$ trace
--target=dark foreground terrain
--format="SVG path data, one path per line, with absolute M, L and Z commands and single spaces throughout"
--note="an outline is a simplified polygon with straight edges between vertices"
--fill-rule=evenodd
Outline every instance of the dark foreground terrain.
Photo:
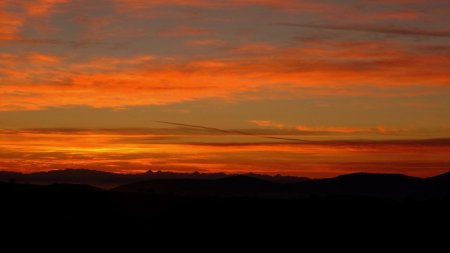
M 331 179 L 289 183 L 276 183 L 248 177 L 237 176 L 218 179 L 158 179 L 128 184 L 111 190 L 103 190 L 91 186 L 78 184 L 58 184 L 46 185 L 18 184 L 13 181 L 0 183 L 0 189 L 2 225 L 19 228 L 30 227 L 52 229 L 59 231 L 78 229 L 89 232 L 102 231 L 121 233 L 137 228 L 149 232 L 190 233 L 194 230 L 201 230 L 207 232 L 232 230 L 236 233 L 256 232 L 261 233 L 274 233 L 292 231 L 320 236 L 334 236 L 349 232 L 362 235 L 368 232 L 382 231 L 383 235 L 390 234 L 435 231 L 447 231 L 450 224 L 450 200 L 448 192 L 448 174 L 427 180 L 406 177 L 399 175 L 382 175 L 356 174 Z
M 2 203 L 2 217 L 9 217 L 7 222 L 20 224 L 25 223 L 40 223 L 44 224 L 55 223 L 66 224 L 84 222 L 101 225 L 114 223 L 118 225 L 133 224 L 173 224 L 190 223 L 198 225 L 214 226 L 219 225 L 237 225 L 233 222 L 247 222 L 262 225 L 269 225 L 290 226 L 295 224 L 303 226 L 325 224 L 331 222 L 344 225 L 351 220 L 359 220 L 361 225 L 376 224 L 387 219 L 396 223 L 410 224 L 424 222 L 446 222 L 446 218 L 450 213 L 450 199 L 446 198 L 422 200 L 393 200 L 371 197 L 338 195 L 332 196 L 312 196 L 301 199 L 274 199 L 239 197 L 187 196 L 167 195 L 157 195 L 149 193 L 106 191 L 100 190 L 83 185 L 58 185 L 42 186 L 1 183 L 0 188 Z

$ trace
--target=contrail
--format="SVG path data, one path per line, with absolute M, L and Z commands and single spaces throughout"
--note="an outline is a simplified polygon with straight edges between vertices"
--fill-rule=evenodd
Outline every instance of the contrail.
M 311 141 L 293 138 L 289 138 L 270 136 L 262 135 L 245 132 L 234 130 L 226 130 L 212 127 L 208 127 L 204 126 L 187 124 L 173 122 L 161 121 L 156 121 L 154 122 L 165 124 L 180 126 L 210 130 L 226 133 L 233 134 L 251 136 L 269 139 L 283 140 L 288 141 L 293 141 L 305 143 L 310 143 Z

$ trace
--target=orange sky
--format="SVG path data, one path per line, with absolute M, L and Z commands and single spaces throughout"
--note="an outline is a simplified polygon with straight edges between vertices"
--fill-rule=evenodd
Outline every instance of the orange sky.
M 450 170 L 449 138 L 450 127 L 450 3 L 445 0 L 384 1 L 365 0 L 334 0 L 231 0 L 221 1 L 199 0 L 174 1 L 144 0 L 11 0 L 0 1 L 0 170 L 34 171 L 79 167 L 119 172 L 131 172 L 152 169 L 187 171 L 208 171 L 277 173 L 318 177 L 361 171 L 397 173 L 426 176 Z M 217 128 L 213 129 L 164 124 L 157 121 L 175 122 Z M 245 132 L 251 135 L 224 132 L 220 129 Z M 282 138 L 268 140 L 260 135 Z M 294 139 L 309 140 L 306 144 Z

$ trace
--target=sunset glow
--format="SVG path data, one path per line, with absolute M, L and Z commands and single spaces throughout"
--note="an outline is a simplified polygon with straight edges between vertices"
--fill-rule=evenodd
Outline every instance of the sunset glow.
M 221 1 L 199 0 L 98 0 L 5 0 L 0 2 L 0 170 L 30 172 L 69 168 L 84 168 L 123 173 L 143 172 L 147 170 L 282 174 L 315 177 L 326 177 L 355 172 L 401 173 L 424 177 L 450 171 L 450 2 L 446 0 L 384 1 L 292 0 L 231 0 Z

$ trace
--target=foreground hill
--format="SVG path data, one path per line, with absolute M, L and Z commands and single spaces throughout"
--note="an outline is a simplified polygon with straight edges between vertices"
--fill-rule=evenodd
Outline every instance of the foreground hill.
M 175 233 L 185 236 L 199 230 L 208 233 L 231 231 L 245 235 L 252 232 L 276 234 L 283 232 L 295 235 L 302 233 L 309 235 L 334 237 L 344 231 L 358 234 L 364 231 L 370 232 L 382 230 L 385 237 L 389 232 L 395 237 L 401 231 L 417 231 L 418 226 L 428 232 L 438 226 L 444 228 L 449 226 L 450 198 L 445 198 L 422 200 L 394 200 L 365 196 L 343 195 L 313 195 L 303 198 L 261 198 L 248 196 L 260 190 L 269 192 L 278 188 L 280 184 L 242 177 L 212 180 L 156 180 L 160 183 L 178 182 L 182 189 L 190 188 L 193 192 L 202 189 L 212 189 L 215 194 L 193 195 L 158 194 L 143 192 L 125 192 L 101 190 L 84 185 L 57 184 L 53 185 L 33 185 L 9 183 L 0 183 L 0 198 L 2 202 L 1 214 L 3 228 L 18 228 L 23 232 L 35 228 L 40 232 L 42 228 L 50 229 L 56 233 L 80 231 L 98 236 L 99 231 L 116 234 L 120 237 L 133 232 L 145 235 L 152 231 L 158 234 L 164 231 L 171 239 Z M 242 196 L 226 197 L 221 195 L 229 195 L 230 184 L 240 191 L 246 193 L 248 197 Z
M 224 178 L 206 180 L 208 179 L 158 179 L 133 183 L 118 187 L 114 189 L 115 191 L 128 192 L 142 192 L 160 195 L 165 195 L 169 194 L 173 195 L 194 196 L 216 196 L 239 197 L 277 197 L 277 194 L 283 184 L 279 183 L 271 182 L 256 178 L 245 176 L 232 176 Z

